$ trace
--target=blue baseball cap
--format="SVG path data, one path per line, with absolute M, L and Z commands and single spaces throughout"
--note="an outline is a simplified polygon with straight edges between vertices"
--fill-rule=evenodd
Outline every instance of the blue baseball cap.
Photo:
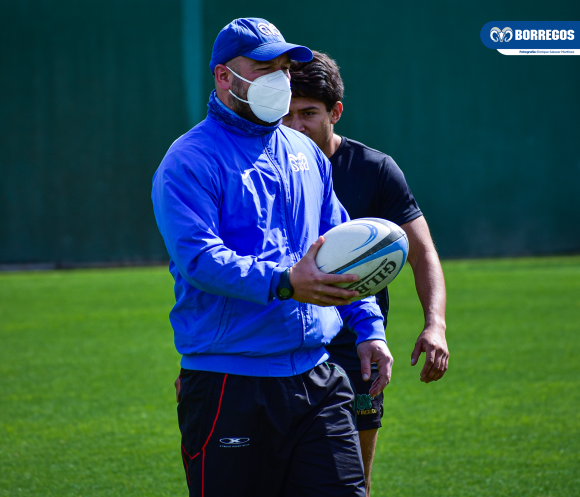
M 287 43 L 278 29 L 271 23 L 264 19 L 258 18 L 241 18 L 233 21 L 223 28 L 218 35 L 214 43 L 210 68 L 213 74 L 216 65 L 225 63 L 238 56 L 243 56 L 260 61 L 270 60 L 287 52 L 292 60 L 303 62 L 310 61 L 313 57 L 311 50 L 303 46 Z

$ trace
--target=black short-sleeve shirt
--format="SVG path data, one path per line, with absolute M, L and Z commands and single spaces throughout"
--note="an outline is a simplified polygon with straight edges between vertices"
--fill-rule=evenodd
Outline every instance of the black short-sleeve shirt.
M 400 225 L 407 223 L 421 216 L 422 214 L 401 170 L 390 156 L 368 147 L 361 143 L 342 137 L 341 145 L 331 157 L 334 191 L 352 219 L 367 217 L 376 217 L 386 219 Z M 360 362 L 355 347 L 356 335 L 344 327 L 326 348 L 331 355 L 330 360 L 349 370 L 360 369 Z M 386 326 L 389 303 L 387 289 L 377 294 L 377 301 L 384 316 Z

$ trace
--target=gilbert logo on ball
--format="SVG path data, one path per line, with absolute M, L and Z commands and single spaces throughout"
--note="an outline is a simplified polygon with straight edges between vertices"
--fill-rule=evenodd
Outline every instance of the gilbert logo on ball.
M 403 229 L 394 223 L 383 219 L 375 218 L 360 218 L 342 224 L 330 230 L 323 235 L 325 240 L 316 257 L 318 269 L 328 274 L 355 274 L 360 277 L 356 282 L 339 284 L 337 286 L 359 292 L 359 296 L 352 301 L 359 300 L 374 295 L 391 283 L 399 273 L 407 259 L 408 251 L 408 239 Z

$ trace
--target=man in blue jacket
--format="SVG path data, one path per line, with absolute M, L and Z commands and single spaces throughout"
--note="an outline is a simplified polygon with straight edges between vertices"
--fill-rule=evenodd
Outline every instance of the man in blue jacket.
M 358 294 L 332 285 L 358 279 L 353 275 L 327 275 L 317 270 L 314 258 L 324 239 L 319 235 L 349 218 L 333 191 L 330 163 L 321 151 L 304 135 L 279 125 L 290 104 L 289 68 L 291 60 L 310 61 L 312 53 L 308 48 L 287 43 L 275 26 L 261 18 L 234 20 L 221 31 L 215 41 L 210 65 L 217 89 L 211 93 L 207 118 L 172 144 L 154 177 L 152 197 L 156 219 L 171 258 L 170 270 L 175 280 L 176 303 L 170 315 L 177 349 L 182 355 L 181 389 L 178 416 L 182 439 L 182 456 L 190 495 L 284 496 L 365 496 L 364 476 L 352 411 L 353 392 L 343 371 L 325 362 L 328 357 L 325 347 L 344 325 L 356 333 L 363 379 L 370 378 L 371 362 L 377 362 L 380 374 L 369 391 L 378 396 L 390 379 L 392 359 L 385 342 L 383 318 L 374 298 L 349 303 Z

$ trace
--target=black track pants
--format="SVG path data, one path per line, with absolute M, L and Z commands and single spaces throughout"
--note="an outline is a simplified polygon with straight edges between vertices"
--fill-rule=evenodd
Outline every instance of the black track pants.
M 303 496 L 364 497 L 364 475 L 357 434 L 353 421 L 353 393 L 346 375 L 334 365 L 325 363 L 300 375 L 289 377 L 255 377 L 198 371 L 181 370 L 181 400 L 178 406 L 179 425 L 182 435 L 182 454 L 190 496 L 203 497 L 299 497 Z

